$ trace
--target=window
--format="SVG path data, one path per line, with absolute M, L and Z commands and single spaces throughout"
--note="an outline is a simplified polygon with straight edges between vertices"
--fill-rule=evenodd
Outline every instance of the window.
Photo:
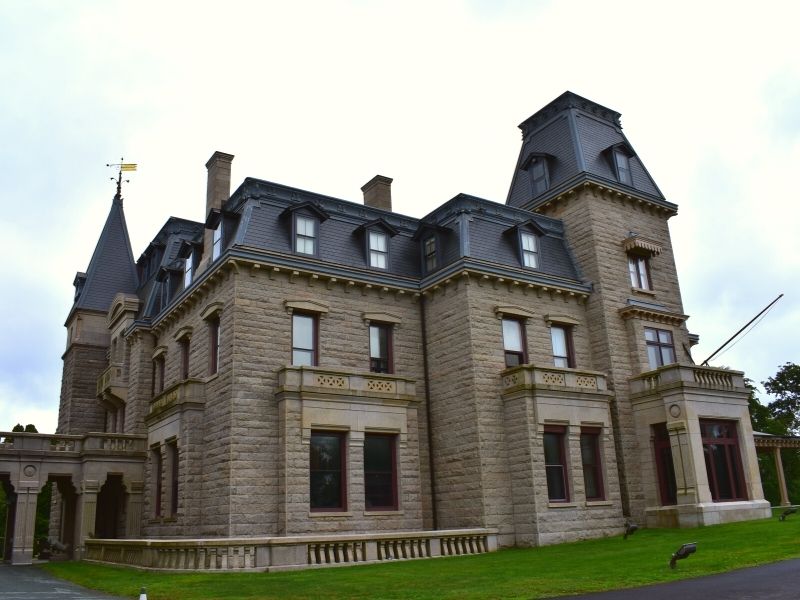
M 619 182 L 627 185 L 632 186 L 632 180 L 628 155 L 623 150 L 616 148 L 613 153 L 614 164 L 616 171 L 617 178 Z
M 388 269 L 388 238 L 387 234 L 381 232 L 371 231 L 368 233 L 369 253 L 369 263 L 370 267 L 380 269 Z
M 632 287 L 641 289 L 650 290 L 652 289 L 650 282 L 649 269 L 649 261 L 647 257 L 638 255 L 628 255 L 628 261 L 630 278 Z
M 297 366 L 312 366 L 318 364 L 317 345 L 317 317 L 311 315 L 294 313 L 292 317 L 292 365 Z
M 367 433 L 364 440 L 364 474 L 365 510 L 394 510 L 398 509 L 397 492 L 396 451 L 396 436 L 383 434 L 371 434 Z
M 548 497 L 551 502 L 569 502 L 569 495 L 567 479 L 567 467 L 565 453 L 566 427 L 560 426 L 547 425 L 544 430 L 543 439 Z
M 575 368 L 575 362 L 571 328 L 559 325 L 551 325 L 551 335 L 554 361 L 554 365 L 558 367 L 571 368 Z
M 188 288 L 191 284 L 193 276 L 193 257 L 191 254 L 184 260 L 184 289 Z
M 181 380 L 186 380 L 189 376 L 189 361 L 190 343 L 190 339 L 188 336 L 180 339 L 179 343 L 181 358 Z
M 675 363 L 676 361 L 672 333 L 666 330 L 644 327 L 649 365 L 651 369 L 655 369 L 665 365 Z
M 423 244 L 423 248 L 426 272 L 432 272 L 436 267 L 437 260 L 436 253 L 436 238 L 432 236 L 425 239 Z
M 219 366 L 220 340 L 221 331 L 219 314 L 208 319 L 209 337 L 209 376 L 217 373 Z
M 605 498 L 601 465 L 600 442 L 600 428 L 593 428 L 581 427 L 580 442 L 581 454 L 586 500 L 604 500 Z
M 666 427 L 666 423 L 660 423 L 652 426 L 657 474 L 658 478 L 659 492 L 662 505 L 673 505 L 677 504 L 677 490 L 672 453 L 671 444 L 668 431 Z
M 218 226 L 213 230 L 212 251 L 212 261 L 217 260 L 221 254 L 222 249 L 223 237 L 223 222 L 224 221 L 220 220 Z
M 170 514 L 173 516 L 177 515 L 178 510 L 179 470 L 179 458 L 177 442 L 174 441 L 167 444 L 167 449 L 170 471 Z
M 316 235 L 317 222 L 315 219 L 298 214 L 295 217 L 295 252 L 302 254 L 313 255 L 317 255 L 317 233 Z
M 162 515 L 163 468 L 163 460 L 160 447 L 155 447 L 152 451 L 153 470 L 154 482 L 154 514 L 157 518 Z
M 502 319 L 502 326 L 506 368 L 527 363 L 525 348 L 525 340 L 524 329 L 522 321 L 514 319 Z
M 165 356 L 162 354 L 153 359 L 152 397 L 155 396 L 163 392 L 165 383 Z
M 390 326 L 385 324 L 371 324 L 369 328 L 370 362 L 370 371 L 380 373 L 392 373 L 392 330 Z
M 544 192 L 549 188 L 549 183 L 548 170 L 546 160 L 543 156 L 532 160 L 528 169 L 531 182 L 531 186 L 532 196 L 535 197 Z
M 520 232 L 520 240 L 522 255 L 522 262 L 525 267 L 534 268 L 539 268 L 538 240 L 536 235 L 528 232 Z
M 700 428 L 703 445 L 703 449 L 709 484 L 713 502 L 725 501 L 746 500 L 746 496 L 737 432 L 737 422 L 726 421 L 700 420 Z
M 345 441 L 347 436 L 342 432 L 316 432 L 312 431 L 310 449 L 310 507 L 312 511 L 341 511 L 346 510 Z

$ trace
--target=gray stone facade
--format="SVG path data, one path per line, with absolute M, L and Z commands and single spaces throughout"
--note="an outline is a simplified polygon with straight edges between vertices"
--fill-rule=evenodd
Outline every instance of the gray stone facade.
M 678 208 L 664 199 L 620 130 L 618 114 L 568 92 L 523 123 L 523 146 L 506 206 L 460 194 L 420 220 L 391 212 L 391 178 L 378 176 L 366 186 L 364 205 L 249 178 L 230 195 L 230 154 L 216 153 L 210 158 L 206 224 L 170 219 L 137 263 L 138 289 L 119 289 L 104 317 L 81 306 L 81 289 L 70 315 L 58 433 L 139 435 L 147 456 L 135 455 L 140 475 L 125 474 L 125 494 L 138 489 L 136 532 L 120 525 L 116 538 L 268 539 L 264 547 L 310 536 L 397 536 L 391 552 L 430 554 L 430 530 L 470 530 L 457 541 L 436 541 L 439 554 L 498 545 L 539 545 L 622 533 L 626 519 L 661 526 L 684 526 L 766 516 L 741 373 L 694 366 L 667 224 Z M 314 440 L 322 432 L 341 441 L 340 470 L 324 476 L 342 487 L 339 506 L 323 510 L 315 507 Z M 706 434 L 715 423 L 735 448 L 736 473 L 721 474 L 705 469 Z M 294 315 L 306 315 L 314 325 L 312 359 L 293 365 Z M 376 436 L 391 440 L 391 467 L 376 476 L 366 441 Z M 390 332 L 386 373 L 371 361 L 370 326 Z M 316 564 L 336 549 L 309 541 L 284 564 Z M 390 484 L 392 501 L 371 510 L 368 489 L 375 476 Z M 520 326 L 524 348 L 509 348 L 503 321 Z M 249 569 L 258 563 L 256 546 L 235 560 Z M 340 550 L 358 558 L 366 550 L 351 540 Z M 568 349 L 563 357 L 551 340 L 563 331 Z M 225 560 L 193 553 L 191 560 L 220 566 Z M 388 542 L 376 540 L 371 553 L 387 553 Z M 669 436 L 665 446 L 655 438 L 664 425 Z M 136 564 L 163 564 L 155 555 Z M 645 339 L 654 334 L 665 336 L 660 344 Z M 80 285 L 92 285 L 92 267 Z M 107 551 L 93 543 L 95 559 Z

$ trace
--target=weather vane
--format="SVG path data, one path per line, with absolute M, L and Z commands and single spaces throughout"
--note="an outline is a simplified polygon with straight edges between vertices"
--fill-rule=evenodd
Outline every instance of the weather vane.
M 124 158 L 120 158 L 120 163 L 105 164 L 108 167 L 118 167 L 118 175 L 116 178 L 112 177 L 110 178 L 112 181 L 116 179 L 117 185 L 116 197 L 121 199 L 121 194 L 122 172 L 137 171 L 137 163 L 125 163 Z M 128 183 L 131 181 L 127 179 L 123 182 Z

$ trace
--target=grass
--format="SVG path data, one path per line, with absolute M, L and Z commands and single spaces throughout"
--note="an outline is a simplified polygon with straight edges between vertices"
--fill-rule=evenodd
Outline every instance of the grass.
M 148 600 L 223 600 L 341 598 L 466 599 L 489 598 L 540 598 L 624 588 L 701 576 L 800 556 L 800 518 L 790 517 L 783 523 L 776 518 L 686 530 L 641 530 L 627 540 L 617 537 L 529 549 L 509 549 L 485 555 L 277 573 L 184 574 L 147 572 L 80 562 L 52 563 L 43 567 L 51 573 L 84 586 L 120 596 L 137 598 L 140 586 L 146 586 Z M 681 544 L 697 541 L 697 554 L 679 562 L 675 571 L 668 569 L 669 557 Z

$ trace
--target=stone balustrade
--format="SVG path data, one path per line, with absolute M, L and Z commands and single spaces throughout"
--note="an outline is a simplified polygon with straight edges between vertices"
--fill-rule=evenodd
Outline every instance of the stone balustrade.
M 205 384 L 202 380 L 194 379 L 187 379 L 169 387 L 163 392 L 152 399 L 150 403 L 148 418 L 162 413 L 176 406 L 187 404 L 203 405 L 205 402 Z
M 656 370 L 649 371 L 631 379 L 631 394 L 645 394 L 677 386 L 681 386 L 706 390 L 729 391 L 735 390 L 740 391 L 745 390 L 743 372 L 717 368 L 692 365 L 673 364 L 663 366 Z
M 92 433 L 84 435 L 69 435 L 47 434 L 16 432 L 0 432 L 0 451 L 4 454 L 17 454 L 29 457 L 54 453 L 59 454 L 80 456 L 91 454 L 131 455 L 144 453 L 146 449 L 146 436 L 104 433 Z
M 334 370 L 327 368 L 302 366 L 302 367 L 291 366 L 280 369 L 278 373 L 278 385 L 280 391 L 353 396 L 372 397 L 410 401 L 416 400 L 416 383 L 414 379 L 387 374 L 358 372 L 339 369 Z
M 532 364 L 528 364 L 508 369 L 502 372 L 502 383 L 504 392 L 519 387 L 547 386 L 553 389 L 561 388 L 572 391 L 578 391 L 603 392 L 607 391 L 606 377 L 604 373 L 600 372 L 550 366 L 544 367 Z
M 497 550 L 497 531 L 490 529 L 469 529 L 464 530 L 429 531 L 342 535 L 253 538 L 190 539 L 86 540 L 86 560 L 100 562 L 127 565 L 145 569 L 181 571 L 273 571 L 372 563 L 486 553 Z
M 96 389 L 97 396 L 101 396 L 103 393 L 111 391 L 115 395 L 119 396 L 121 391 L 124 395 L 127 390 L 128 383 L 127 372 L 124 365 L 115 363 L 106 368 L 97 380 Z

